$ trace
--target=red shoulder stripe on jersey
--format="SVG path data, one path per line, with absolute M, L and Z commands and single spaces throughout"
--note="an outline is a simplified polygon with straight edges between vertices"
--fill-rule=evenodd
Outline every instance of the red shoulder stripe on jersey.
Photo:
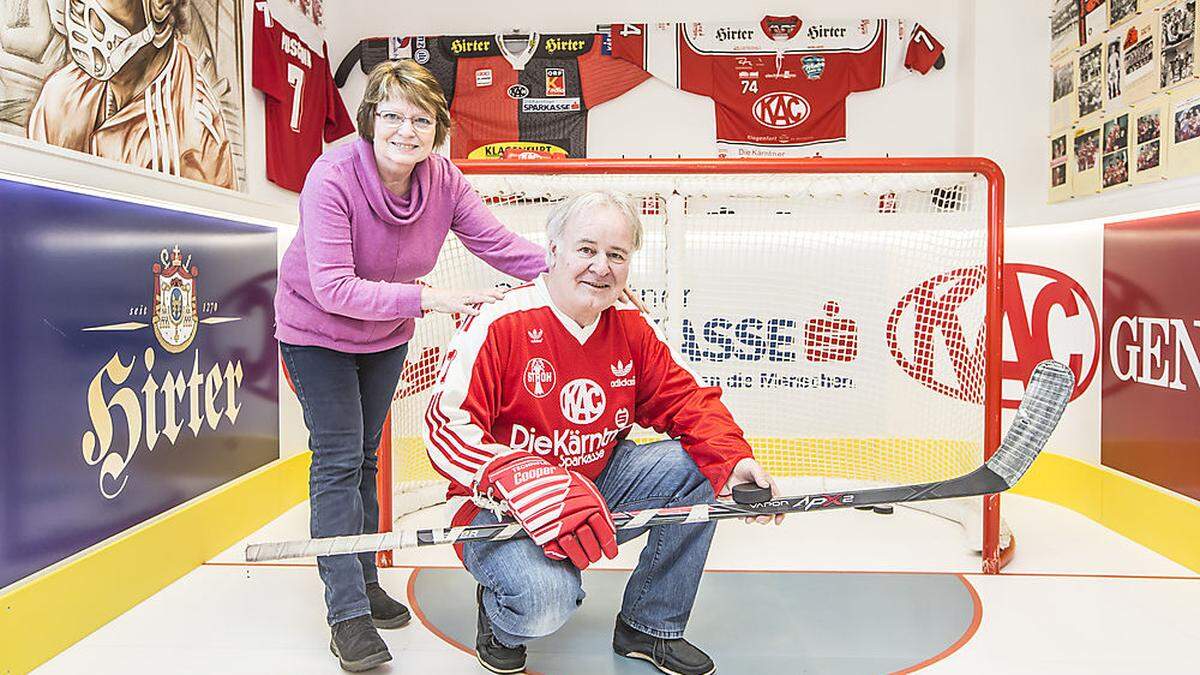
M 430 435 L 430 439 L 441 452 L 442 456 L 452 463 L 472 473 L 489 460 L 491 456 L 472 448 L 453 432 L 449 426 L 449 419 L 439 412 L 442 394 L 438 393 L 433 398 L 427 410 L 426 422 L 433 431 Z
M 446 438 L 452 448 L 457 449 L 462 456 L 468 461 L 478 461 L 480 466 L 491 459 L 492 455 L 473 446 L 462 439 L 451 427 L 449 418 L 440 411 L 440 404 L 438 409 L 434 414 L 434 422 L 439 424 L 439 433 Z

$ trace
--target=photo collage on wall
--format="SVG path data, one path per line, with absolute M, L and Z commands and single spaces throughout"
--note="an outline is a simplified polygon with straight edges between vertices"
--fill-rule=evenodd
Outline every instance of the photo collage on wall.
M 1129 114 L 1125 113 L 1106 121 L 1103 126 L 1102 189 L 1109 189 L 1129 182 L 1128 149 L 1128 130 Z
M 1070 178 L 1075 192 L 1086 190 L 1091 192 L 1098 191 L 1100 187 L 1100 164 L 1101 130 L 1098 125 L 1080 127 L 1076 129 L 1072 146 L 1074 161 L 1070 164 L 1074 171 Z
M 1162 139 L 1161 128 L 1163 113 L 1160 107 L 1143 107 L 1140 111 L 1135 112 L 1133 141 L 1134 145 L 1133 154 L 1135 158 L 1133 169 L 1133 183 L 1148 182 L 1161 176 L 1163 171 L 1166 146 Z
M 1053 202 L 1108 191 L 1117 187 L 1200 173 L 1200 71 L 1194 61 L 1197 49 L 1196 0 L 1053 0 L 1049 3 L 1051 43 L 1049 64 L 1051 81 L 1048 201 Z
M 1069 198 L 1068 167 L 1068 138 L 1066 133 L 1050 138 L 1050 202 L 1056 202 Z

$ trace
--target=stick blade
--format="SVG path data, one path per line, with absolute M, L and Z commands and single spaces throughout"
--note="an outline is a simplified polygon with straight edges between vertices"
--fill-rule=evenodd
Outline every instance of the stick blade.
M 1054 360 L 1045 360 L 1035 367 L 1013 422 L 995 453 L 987 462 L 987 466 L 1011 488 L 1025 474 L 1045 445 L 1060 420 L 1075 385 L 1075 374 L 1066 366 Z

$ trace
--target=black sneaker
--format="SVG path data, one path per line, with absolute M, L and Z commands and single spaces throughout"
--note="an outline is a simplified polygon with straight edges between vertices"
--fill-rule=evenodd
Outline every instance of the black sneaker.
M 514 648 L 503 645 L 495 639 L 490 622 L 485 611 L 482 597 L 484 589 L 480 585 L 477 589 L 477 603 L 478 613 L 476 648 L 478 660 L 483 667 L 492 672 L 505 674 L 510 673 L 520 673 L 525 671 L 526 657 L 526 649 L 523 645 Z
M 366 594 L 370 603 L 371 617 L 375 627 L 385 629 L 398 628 L 408 623 L 411 618 L 410 610 L 403 604 L 390 597 L 376 582 L 366 584 Z
M 715 664 L 710 657 L 685 639 L 662 639 L 643 633 L 629 626 L 618 615 L 613 640 L 613 648 L 616 653 L 625 657 L 642 659 L 650 662 L 661 671 L 670 675 L 709 675 L 716 672 Z
M 331 628 L 332 635 L 330 649 L 338 658 L 343 669 L 350 672 L 359 672 L 369 670 L 391 660 L 392 656 L 373 624 L 370 617 L 364 615 L 335 623 Z

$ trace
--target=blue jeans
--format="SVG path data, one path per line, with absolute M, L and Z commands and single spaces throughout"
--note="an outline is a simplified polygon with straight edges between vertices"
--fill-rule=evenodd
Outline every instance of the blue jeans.
M 546 558 L 541 547 L 524 538 L 510 541 L 466 543 L 463 547 L 464 565 L 484 588 L 483 603 L 497 639 L 511 648 L 551 633 L 562 627 L 584 599 L 580 572 L 568 561 L 556 561 Z M 716 524 L 669 525 L 617 532 L 621 544 L 649 531 L 649 539 L 626 586 L 620 616 L 631 628 L 665 639 L 681 638 L 692 608 Z M 613 512 L 704 503 L 714 500 L 713 488 L 678 441 L 670 440 L 641 445 L 626 440 L 618 444 L 607 466 L 597 478 L 596 485 Z M 494 524 L 498 520 L 492 512 L 484 510 L 474 519 L 473 524 Z
M 376 483 L 377 451 L 384 422 L 394 395 L 407 350 L 407 343 L 383 352 L 364 354 L 347 353 L 314 346 L 299 346 L 280 343 L 282 356 L 296 390 L 310 436 L 312 459 L 309 481 L 310 497 L 310 533 L 313 538 L 378 532 L 379 513 Z M 365 591 L 365 584 L 378 581 L 374 553 L 318 557 L 318 570 L 324 585 L 329 624 L 371 613 Z

